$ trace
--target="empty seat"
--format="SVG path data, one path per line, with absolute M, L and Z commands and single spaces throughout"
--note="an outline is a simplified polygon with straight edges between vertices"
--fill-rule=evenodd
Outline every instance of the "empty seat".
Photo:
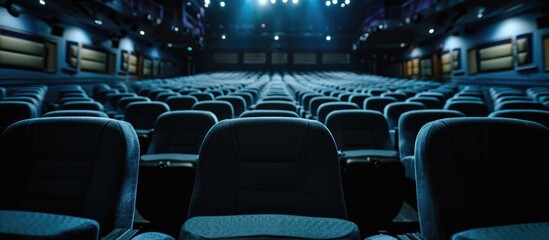
M 398 100 L 397 99 L 392 97 L 387 97 L 376 96 L 365 99 L 363 103 L 362 108 L 368 110 L 372 110 L 377 111 L 383 114 L 385 106 L 391 103 L 397 102 Z
M 117 113 L 113 116 L 113 118 L 118 119 L 123 119 L 124 117 L 124 113 L 126 108 L 130 103 L 137 102 L 150 102 L 150 99 L 146 97 L 139 96 L 133 97 L 129 96 L 131 97 L 123 97 L 120 99 L 119 100 L 117 104 L 117 110 L 116 108 Z
M 293 103 L 293 99 L 292 99 L 288 96 L 268 96 L 270 97 L 265 97 L 260 100 L 265 101 L 285 101 Z
M 137 182 L 139 147 L 136 134 L 132 127 L 124 122 L 106 118 L 65 117 L 61 118 L 39 118 L 24 120 L 10 126 L 0 137 L 0 184 L 3 191 L 0 203 L 1 238 L 23 239 L 100 239 L 115 229 L 131 231 L 133 223 Z
M 208 133 L 201 148 L 196 179 L 189 211 L 189 218 L 182 227 L 180 238 L 207 238 L 211 239 L 274 237 L 327 239 L 360 239 L 360 235 L 355 224 L 346 220 L 347 217 L 341 183 L 336 146 L 328 130 L 320 122 L 294 118 L 243 118 L 219 122 Z M 315 226 L 314 231 L 310 231 L 311 226 Z
M 501 110 L 492 112 L 487 116 L 492 117 L 496 117 L 513 118 L 532 121 L 539 123 L 549 128 L 549 111 L 544 110 L 532 109 L 511 109 L 509 110 Z
M 427 239 L 546 239 L 549 219 L 549 191 L 549 180 L 546 171 L 546 165 L 547 143 L 538 139 L 549 139 L 549 129 L 535 122 L 506 118 L 473 118 L 469 117 L 438 120 L 425 125 L 418 134 L 416 154 L 416 177 L 418 192 L 418 209 L 422 235 Z M 523 160 L 518 164 L 517 159 Z
M 296 105 L 290 102 L 284 101 L 276 101 L 272 100 L 274 101 L 261 101 L 256 104 L 254 108 L 254 109 L 259 110 L 280 110 L 291 111 L 296 112 L 297 110 Z
M 194 104 L 192 108 L 192 110 L 200 110 L 209 111 L 215 114 L 219 122 L 220 121 L 227 119 L 232 119 L 234 116 L 234 111 L 232 106 L 229 102 L 225 101 L 220 101 L 214 100 L 212 101 L 200 101 Z
M 309 105 L 309 114 L 311 114 L 307 117 L 316 119 L 317 118 L 317 114 L 316 116 L 319 107 L 324 103 L 333 102 L 338 102 L 339 100 L 338 98 L 334 97 L 327 97 L 321 96 L 319 97 L 315 97 L 310 100 Z
M 105 112 L 92 110 L 54 110 L 56 111 L 51 111 L 46 113 L 41 116 L 44 117 L 65 117 L 69 116 L 96 117 L 103 117 L 107 118 L 109 117 Z
M 443 109 L 452 110 L 456 110 L 462 112 L 465 116 L 472 117 L 484 117 L 488 116 L 489 112 L 488 106 L 485 103 L 477 101 L 449 101 L 451 102 L 447 102 L 444 106 Z
M 166 112 L 160 115 L 155 123 L 153 135 L 147 153 L 141 156 L 138 190 L 137 207 L 141 215 L 151 223 L 154 229 L 159 229 L 176 238 L 181 226 L 187 217 L 187 212 L 193 185 L 199 150 L 203 140 L 210 128 L 218 122 L 215 115 L 208 111 L 188 110 Z
M 414 102 L 395 102 L 389 104 L 385 106 L 383 113 L 387 121 L 390 135 L 392 142 L 394 147 L 395 145 L 395 149 L 398 150 L 398 123 L 400 116 L 404 113 L 408 111 L 424 109 L 426 108 L 422 103 Z
M 211 101 L 215 99 L 214 95 L 210 93 L 204 92 L 200 92 L 202 93 L 191 93 L 187 95 L 192 96 L 193 96 L 197 98 L 198 101 Z
M 536 102 L 532 100 L 512 100 L 508 101 L 502 102 L 494 106 L 494 111 L 504 110 L 515 109 L 533 109 L 546 110 L 545 106 L 539 102 Z
M 73 101 L 69 102 L 66 102 L 62 105 L 61 105 L 59 109 L 62 110 L 86 110 L 103 111 L 104 109 L 102 104 L 98 102 L 94 101 Z
M 247 107 L 246 102 L 244 98 L 240 96 L 219 96 L 221 97 L 217 97 L 216 100 L 225 101 L 229 102 L 232 106 L 234 111 L 234 116 L 237 117 L 241 115 L 242 113 L 243 112 L 247 110 Z
M 403 113 L 399 118 L 398 129 L 398 141 L 399 145 L 398 149 L 400 158 L 404 166 L 406 178 L 406 201 L 413 206 L 416 206 L 416 188 L 415 179 L 416 175 L 415 168 L 415 146 L 417 135 L 422 126 L 429 122 L 440 119 L 458 117 L 465 117 L 464 113 L 454 110 L 432 109 L 426 109 L 422 110 L 414 110 Z
M 240 118 L 257 117 L 292 117 L 299 118 L 299 116 L 296 112 L 292 111 L 282 110 L 247 110 L 240 115 Z
M 354 103 L 348 102 L 328 102 L 320 105 L 317 111 L 317 120 L 322 123 L 325 123 L 326 119 L 327 116 L 333 111 L 337 110 L 354 109 L 359 109 L 359 106 Z
M 386 92 L 382 94 L 379 96 L 386 97 L 392 97 L 396 99 L 398 100 L 396 101 L 405 101 L 408 97 L 405 93 L 399 92 Z
M 172 96 L 167 98 L 166 102 L 169 106 L 171 110 L 191 110 L 193 105 L 198 102 L 197 98 L 193 96 Z
M 343 186 L 345 193 L 349 219 L 358 224 L 362 234 L 372 234 L 381 229 L 387 229 L 399 212 L 404 200 L 404 167 L 392 145 L 386 119 L 381 113 L 371 110 L 337 110 L 332 112 L 327 116 L 326 125 L 332 134 L 339 150 L 342 169 Z
M 14 123 L 21 120 L 25 119 L 34 118 L 38 116 L 36 106 L 32 104 L 27 102 L 17 101 L 0 101 L 0 134 L 9 126 Z
M 139 137 L 149 135 L 150 131 L 154 129 L 155 122 L 159 116 L 163 113 L 170 111 L 168 105 L 162 102 L 154 101 L 149 102 L 133 102 L 128 105 L 125 110 L 124 115 L 124 120 L 130 123 L 135 129 Z
M 366 94 L 354 94 L 350 96 L 349 101 L 354 103 L 361 107 L 363 106 L 364 100 L 370 97 L 372 97 L 372 95 Z
M 435 97 L 425 96 L 417 96 L 419 97 L 414 96 L 414 97 L 409 98 L 405 101 L 408 102 L 418 102 L 424 104 L 427 109 L 441 109 L 443 108 L 443 104 L 442 103 L 439 99 Z

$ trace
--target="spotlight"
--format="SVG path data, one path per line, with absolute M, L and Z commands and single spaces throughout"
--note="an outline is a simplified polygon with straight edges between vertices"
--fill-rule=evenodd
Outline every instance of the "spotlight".
M 260 26 L 262 27 L 260 28 L 266 28 L 266 24 L 264 23 L 263 22 Z
M 46 4 L 45 0 L 39 0 L 39 4 L 44 5 Z
M 168 43 L 167 46 L 171 48 L 173 45 L 172 43 Z
M 427 31 L 431 34 L 433 34 L 435 30 L 432 28 Z
M 283 3 L 287 3 L 289 1 L 287 0 L 282 0 Z
M 405 43 L 401 43 L 400 46 L 401 47 L 403 47 L 401 48 L 405 47 Z
M 326 36 L 326 41 L 331 41 L 331 36 L 329 35 Z
M 300 1 L 298 0 L 292 0 L 293 3 L 296 4 Z
M 340 8 L 343 8 L 347 5 L 344 3 L 343 2 L 340 6 L 342 7 Z
M 223 1 L 221 1 L 220 4 L 221 7 L 225 7 L 225 2 Z
M 265 5 L 267 2 L 267 0 L 259 0 L 259 2 L 261 5 Z
M 187 49 L 190 53 L 193 49 L 193 48 L 189 46 Z
M 348 5 L 350 4 L 350 0 L 345 0 L 345 4 Z
M 145 36 L 145 31 L 141 30 L 140 29 L 139 34 L 143 36 L 144 34 Z
M 331 2 L 330 1 L 326 1 L 325 5 L 328 6 L 332 5 L 331 4 Z
M 338 3 L 338 0 L 332 0 L 332 4 L 334 4 L 334 5 Z
M 97 14 L 96 13 L 94 22 L 98 25 L 102 25 L 102 19 L 101 15 Z
M 278 41 L 279 40 L 279 36 L 277 35 L 275 35 L 274 38 L 275 41 Z
M 226 39 L 226 35 L 224 34 L 222 34 L 221 37 L 223 40 Z
M 271 3 L 274 4 L 276 3 L 276 0 L 271 0 Z
M 479 19 L 483 17 L 483 13 L 478 13 L 477 15 L 477 19 L 478 17 Z

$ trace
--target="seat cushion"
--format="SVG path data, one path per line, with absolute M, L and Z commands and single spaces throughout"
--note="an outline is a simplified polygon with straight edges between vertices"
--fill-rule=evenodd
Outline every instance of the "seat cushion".
M 545 240 L 549 238 L 549 222 L 542 222 L 538 223 L 532 223 L 518 224 L 498 226 L 492 227 L 476 228 L 456 233 L 452 236 L 452 240 L 479 240 L 483 239 L 490 240 L 522 240 L 526 239 L 531 240 Z
M 0 210 L 0 239 L 45 239 L 97 239 L 99 235 L 99 223 L 91 219 L 62 215 L 45 213 L 22 211 Z
M 360 239 L 359 231 L 356 225 L 352 222 L 345 220 L 332 218 L 310 217 L 291 215 L 263 214 L 257 215 L 238 215 L 218 216 L 194 217 L 186 221 L 181 230 L 180 238 L 185 239 L 212 239 L 245 238 L 271 237 L 284 238 L 317 239 Z

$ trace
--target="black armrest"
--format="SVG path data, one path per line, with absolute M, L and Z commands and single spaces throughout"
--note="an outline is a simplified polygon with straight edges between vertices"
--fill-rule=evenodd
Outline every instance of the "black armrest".
M 164 153 L 160 154 L 147 154 L 141 156 L 140 166 L 155 167 L 188 167 L 195 168 L 198 160 L 199 155 L 195 154 L 190 154 L 168 153 Z

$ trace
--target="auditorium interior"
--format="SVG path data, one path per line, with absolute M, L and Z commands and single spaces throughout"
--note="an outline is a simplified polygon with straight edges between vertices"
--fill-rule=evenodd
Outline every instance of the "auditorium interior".
M 115 239 L 119 240 L 254 239 L 473 240 L 516 239 L 549 240 L 549 176 L 546 172 L 549 141 L 549 1 L 538 0 L 101 0 L 0 0 L 0 213 L 0 239 Z

